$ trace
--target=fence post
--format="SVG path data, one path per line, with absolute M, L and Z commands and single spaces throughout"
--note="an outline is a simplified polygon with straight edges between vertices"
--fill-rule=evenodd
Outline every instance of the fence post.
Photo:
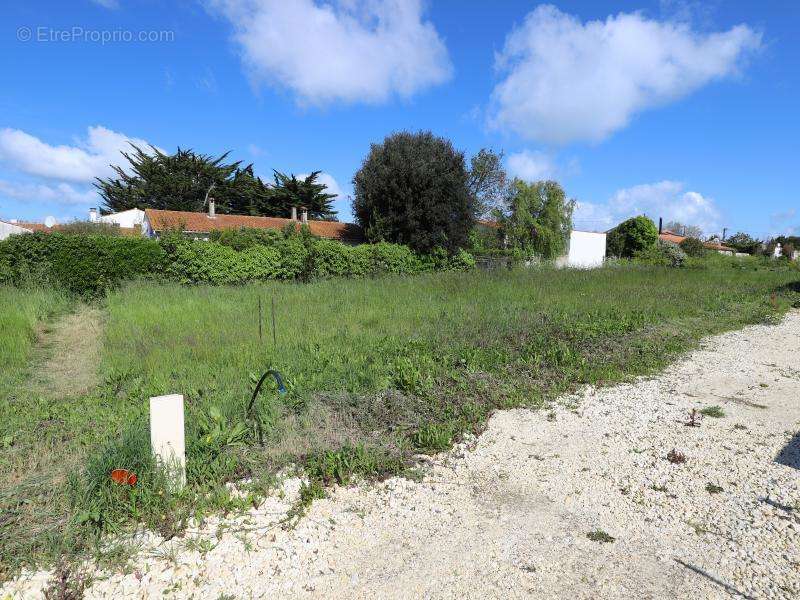
M 178 491 L 183 488 L 186 482 L 185 461 L 184 401 L 183 395 L 177 394 L 168 395 L 150 398 L 150 426 L 151 448 L 156 460 L 172 479 L 173 490 Z

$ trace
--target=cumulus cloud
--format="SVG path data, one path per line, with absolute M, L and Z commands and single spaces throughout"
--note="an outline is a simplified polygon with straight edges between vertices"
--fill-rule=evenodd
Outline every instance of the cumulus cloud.
M 26 203 L 51 203 L 84 205 L 97 202 L 99 197 L 94 189 L 80 189 L 66 183 L 58 183 L 53 185 L 41 183 L 24 183 L 0 180 L 0 196 L 9 198 Z
M 605 229 L 612 227 L 623 220 L 636 215 L 645 214 L 655 221 L 660 217 L 667 221 L 677 221 L 690 225 L 698 225 L 706 234 L 716 232 L 720 226 L 720 212 L 713 199 L 703 196 L 700 192 L 686 190 L 683 183 L 665 180 L 660 182 L 635 186 L 619 190 L 605 203 L 578 202 L 574 215 L 576 227 L 582 228 Z
M 76 182 L 92 182 L 94 178 L 107 176 L 112 173 L 111 164 L 120 164 L 123 159 L 119 152 L 129 149 L 128 142 L 147 147 L 146 140 L 130 137 L 101 126 L 89 127 L 87 137 L 78 141 L 73 145 L 51 145 L 21 130 L 7 128 L 0 130 L 0 162 L 4 162 L 24 173 L 41 177 Z
M 517 177 L 526 181 L 534 181 L 552 178 L 557 170 L 551 157 L 543 152 L 525 150 L 509 155 L 506 161 L 506 166 L 510 175 Z
M 294 92 L 301 104 L 319 105 L 337 101 L 379 103 L 395 95 L 408 97 L 421 90 L 447 81 L 452 76 L 452 66 L 444 43 L 431 23 L 423 19 L 421 0 L 338 0 L 322 3 L 311 0 L 210 0 L 210 6 L 229 20 L 235 28 L 234 39 L 241 51 L 242 59 L 251 78 L 257 83 L 265 82 L 287 88 Z
M 576 141 L 599 141 L 625 126 L 636 113 L 686 96 L 708 83 L 737 73 L 745 59 L 761 46 L 761 34 L 745 25 L 738 25 L 724 32 L 704 33 L 693 31 L 687 22 L 649 20 L 639 13 L 611 15 L 604 21 L 582 22 L 550 5 L 541 5 L 534 10 L 506 38 L 504 48 L 496 57 L 496 66 L 504 77 L 493 90 L 489 125 L 515 132 L 528 139 L 560 144 Z

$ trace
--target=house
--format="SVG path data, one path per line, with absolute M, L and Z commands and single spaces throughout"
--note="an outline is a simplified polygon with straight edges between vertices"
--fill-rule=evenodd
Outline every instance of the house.
M 31 233 L 32 230 L 24 227 L 16 222 L 10 222 L 0 221 L 0 241 L 7 239 L 11 235 L 27 233 Z
M 89 222 L 96 223 L 106 223 L 115 225 L 125 229 L 134 229 L 142 225 L 144 218 L 144 211 L 140 209 L 132 209 L 115 213 L 111 213 L 103 215 L 99 213 L 97 208 L 89 208 Z
M 296 208 L 292 210 L 292 218 L 285 218 L 224 214 L 216 214 L 213 200 L 211 200 L 208 213 L 146 209 L 142 226 L 142 236 L 157 238 L 167 231 L 180 231 L 186 236 L 198 239 L 208 240 L 212 231 L 246 228 L 281 230 L 288 225 L 294 225 L 296 229 L 305 224 L 313 234 L 321 238 L 330 239 L 352 244 L 363 243 L 364 237 L 361 228 L 355 224 L 330 221 L 308 220 L 306 210 L 302 210 L 302 217 L 298 220 L 296 216 Z
M 736 254 L 736 250 L 721 243 L 721 241 L 717 238 L 711 238 L 709 241 L 703 242 L 705 248 L 724 254 L 732 256 Z M 659 240 L 670 242 L 677 244 L 679 244 L 688 237 L 680 235 L 670 230 L 666 229 L 659 233 Z

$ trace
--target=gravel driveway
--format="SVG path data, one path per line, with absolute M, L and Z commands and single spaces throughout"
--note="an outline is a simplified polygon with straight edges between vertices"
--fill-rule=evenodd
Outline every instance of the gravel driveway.
M 146 537 L 133 572 L 95 581 L 86 597 L 303 598 L 718 598 L 732 597 L 781 598 L 800 596 L 800 313 L 794 312 L 776 326 L 756 326 L 708 339 L 703 347 L 655 378 L 604 389 L 586 389 L 576 396 L 562 398 L 552 411 L 513 410 L 496 413 L 483 436 L 429 462 L 421 483 L 397 478 L 380 484 L 338 489 L 327 499 L 317 501 L 294 529 L 276 525 L 297 492 L 297 479 L 285 482 L 285 498 L 273 498 L 247 516 L 227 521 L 213 521 L 182 539 L 164 543 Z M 696 427 L 686 425 L 691 409 L 720 406 L 725 416 L 703 418 Z M 42 573 L 4 589 L 29 594 L 48 576 Z M 673 448 L 686 462 L 673 464 L 666 457 Z

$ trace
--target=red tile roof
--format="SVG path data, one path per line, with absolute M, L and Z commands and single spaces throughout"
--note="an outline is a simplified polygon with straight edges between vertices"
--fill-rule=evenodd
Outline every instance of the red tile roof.
M 686 237 L 677 234 L 669 230 L 664 230 L 659 235 L 659 239 L 677 244 L 680 244 Z M 735 249 L 719 244 L 711 242 L 703 242 L 703 245 L 708 249 L 726 252 L 735 252 Z
M 51 227 L 47 227 L 44 223 L 28 222 L 17 222 L 12 224 L 16 225 L 34 232 L 48 232 L 59 231 L 63 228 L 64 224 L 55 224 Z M 133 228 L 119 227 L 117 228 L 121 236 L 130 237 L 134 237 L 141 236 L 141 226 L 136 224 Z
M 266 217 L 242 215 L 218 214 L 212 220 L 207 213 L 145 209 L 145 219 L 149 222 L 151 229 L 158 232 L 172 229 L 195 233 L 207 233 L 216 230 L 247 228 L 272 229 L 281 229 L 287 225 L 294 223 L 296 228 L 300 228 L 300 222 L 285 218 Z M 354 224 L 331 221 L 308 220 L 308 225 L 311 232 L 319 237 L 354 242 L 363 240 L 363 233 L 360 227 Z

